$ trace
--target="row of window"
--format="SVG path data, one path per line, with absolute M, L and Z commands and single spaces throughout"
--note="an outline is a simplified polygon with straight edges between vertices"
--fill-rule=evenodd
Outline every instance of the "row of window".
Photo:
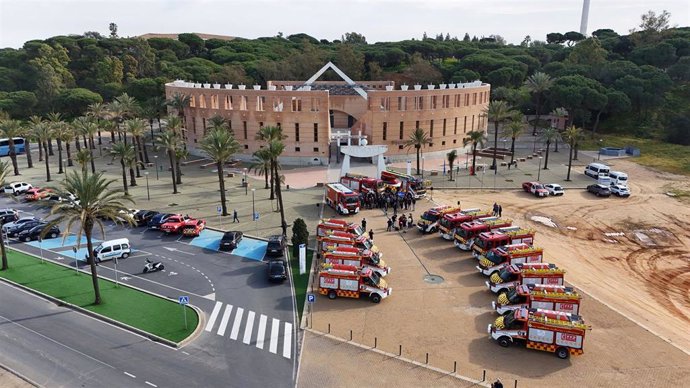
M 313 123 L 313 142 L 319 142 L 319 123 Z M 249 135 L 248 130 L 248 126 L 247 121 L 242 121 L 243 139 L 247 140 Z M 298 142 L 300 141 L 300 123 L 294 123 L 295 137 L 295 141 Z M 193 133 L 197 134 L 196 127 L 196 120 L 192 120 L 192 125 Z M 202 118 L 202 126 L 204 130 L 204 134 L 206 131 L 206 118 Z M 231 120 L 227 120 L 228 125 L 230 130 L 234 130 Z M 259 128 L 264 128 L 264 123 L 259 121 Z M 280 121 L 276 125 L 277 127 L 282 128 Z
M 401 96 L 397 97 L 397 111 L 420 110 L 428 109 L 432 110 L 441 109 L 446 109 L 451 107 L 451 97 L 453 98 L 452 105 L 455 108 L 487 103 L 489 98 L 489 91 L 468 93 L 450 95 L 414 96 L 410 98 L 407 96 Z M 391 111 L 391 97 L 381 97 L 379 107 L 380 111 Z M 370 108 L 374 108 L 372 105 Z
M 272 110 L 275 112 L 283 112 L 285 108 L 285 102 L 289 103 L 291 112 L 303 112 L 303 99 L 298 97 L 293 97 L 289 100 L 279 97 L 272 97 Z M 223 100 L 223 110 L 232 110 L 249 111 L 249 100 L 248 96 L 236 96 L 226 95 Z M 207 97 L 202 94 L 198 96 L 190 95 L 189 106 L 193 108 L 197 107 L 201 108 L 220 109 L 219 95 L 210 95 L 210 106 L 207 105 Z M 256 96 L 255 107 L 257 111 L 265 111 L 267 106 L 267 96 Z M 316 112 L 320 111 L 321 99 L 317 98 L 309 98 L 310 102 L 309 111 Z
M 476 129 L 483 128 L 485 121 L 485 116 L 481 115 L 472 115 L 469 121 L 468 116 L 464 116 L 462 121 L 463 133 L 467 133 L 468 125 L 468 121 L 470 125 L 470 132 Z M 388 122 L 384 122 L 382 129 L 382 141 L 388 141 Z M 430 120 L 429 123 L 428 134 L 430 138 L 434 137 L 434 129 L 435 120 Z M 399 140 L 404 140 L 404 121 L 399 121 Z M 444 138 L 447 134 L 447 119 L 442 120 L 442 135 Z M 455 117 L 453 124 L 453 135 L 457 135 L 458 127 L 458 117 Z M 415 129 L 420 128 L 420 121 L 415 121 Z
M 298 146 L 294 148 L 295 153 L 296 152 L 301 152 L 301 147 Z M 318 153 L 319 151 L 319 147 L 313 147 L 313 152 Z M 245 150 L 247 150 L 249 149 L 249 145 L 247 144 L 245 144 L 244 147 Z M 263 147 L 262 145 L 261 148 Z

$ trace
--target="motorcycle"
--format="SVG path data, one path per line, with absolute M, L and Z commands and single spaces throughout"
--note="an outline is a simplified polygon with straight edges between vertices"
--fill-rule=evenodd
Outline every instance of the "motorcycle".
M 153 262 L 148 259 L 146 259 L 146 263 L 144 269 L 143 268 L 143 273 L 151 272 L 160 271 L 164 270 L 164 265 L 160 262 Z

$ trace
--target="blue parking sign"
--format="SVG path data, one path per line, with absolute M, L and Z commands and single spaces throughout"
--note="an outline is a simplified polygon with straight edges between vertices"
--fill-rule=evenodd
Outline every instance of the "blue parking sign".
M 307 297 L 308 302 L 310 303 L 314 303 L 315 301 L 315 295 L 313 294 L 308 294 Z
M 217 208 L 217 213 L 220 214 L 222 213 L 222 208 L 223 207 L 219 206 Z

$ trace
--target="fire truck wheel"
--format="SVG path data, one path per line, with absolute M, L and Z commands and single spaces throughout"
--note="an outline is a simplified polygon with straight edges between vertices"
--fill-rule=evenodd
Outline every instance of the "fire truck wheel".
M 334 290 L 330 290 L 328 294 L 328 298 L 332 300 L 335 299 L 336 299 L 337 295 L 335 291 Z
M 381 296 L 377 294 L 372 294 L 370 297 L 371 301 L 374 303 L 379 303 L 381 300 Z
M 498 344 L 502 347 L 506 347 L 506 348 L 510 346 L 512 341 L 511 341 L 509 337 L 505 336 L 498 338 Z
M 555 353 L 558 358 L 563 359 L 567 359 L 569 356 L 569 352 L 567 348 L 563 347 L 559 347 L 556 351 Z

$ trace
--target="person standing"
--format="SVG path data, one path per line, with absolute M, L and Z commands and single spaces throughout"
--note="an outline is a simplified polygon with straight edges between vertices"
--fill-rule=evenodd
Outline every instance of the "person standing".
M 386 230 L 390 232 L 392 228 L 393 222 L 390 218 L 388 218 L 387 223 L 387 228 Z
M 363 218 L 361 222 L 362 230 L 365 231 L 366 231 L 366 229 L 367 223 L 366 218 Z
M 416 199 L 413 195 L 411 199 L 412 201 L 412 209 L 414 212 L 416 204 Z
M 237 222 L 239 223 L 240 221 L 238 217 L 238 213 L 236 209 L 234 209 L 233 212 L 233 223 Z
M 373 229 L 370 229 L 368 233 L 369 234 L 369 238 L 372 242 L 374 239 L 374 234 Z
M 498 210 L 498 217 L 501 217 L 502 215 L 502 207 L 499 203 L 497 210 Z
M 498 204 L 495 202 L 493 205 L 493 210 L 492 214 L 493 216 L 497 216 L 498 214 Z

